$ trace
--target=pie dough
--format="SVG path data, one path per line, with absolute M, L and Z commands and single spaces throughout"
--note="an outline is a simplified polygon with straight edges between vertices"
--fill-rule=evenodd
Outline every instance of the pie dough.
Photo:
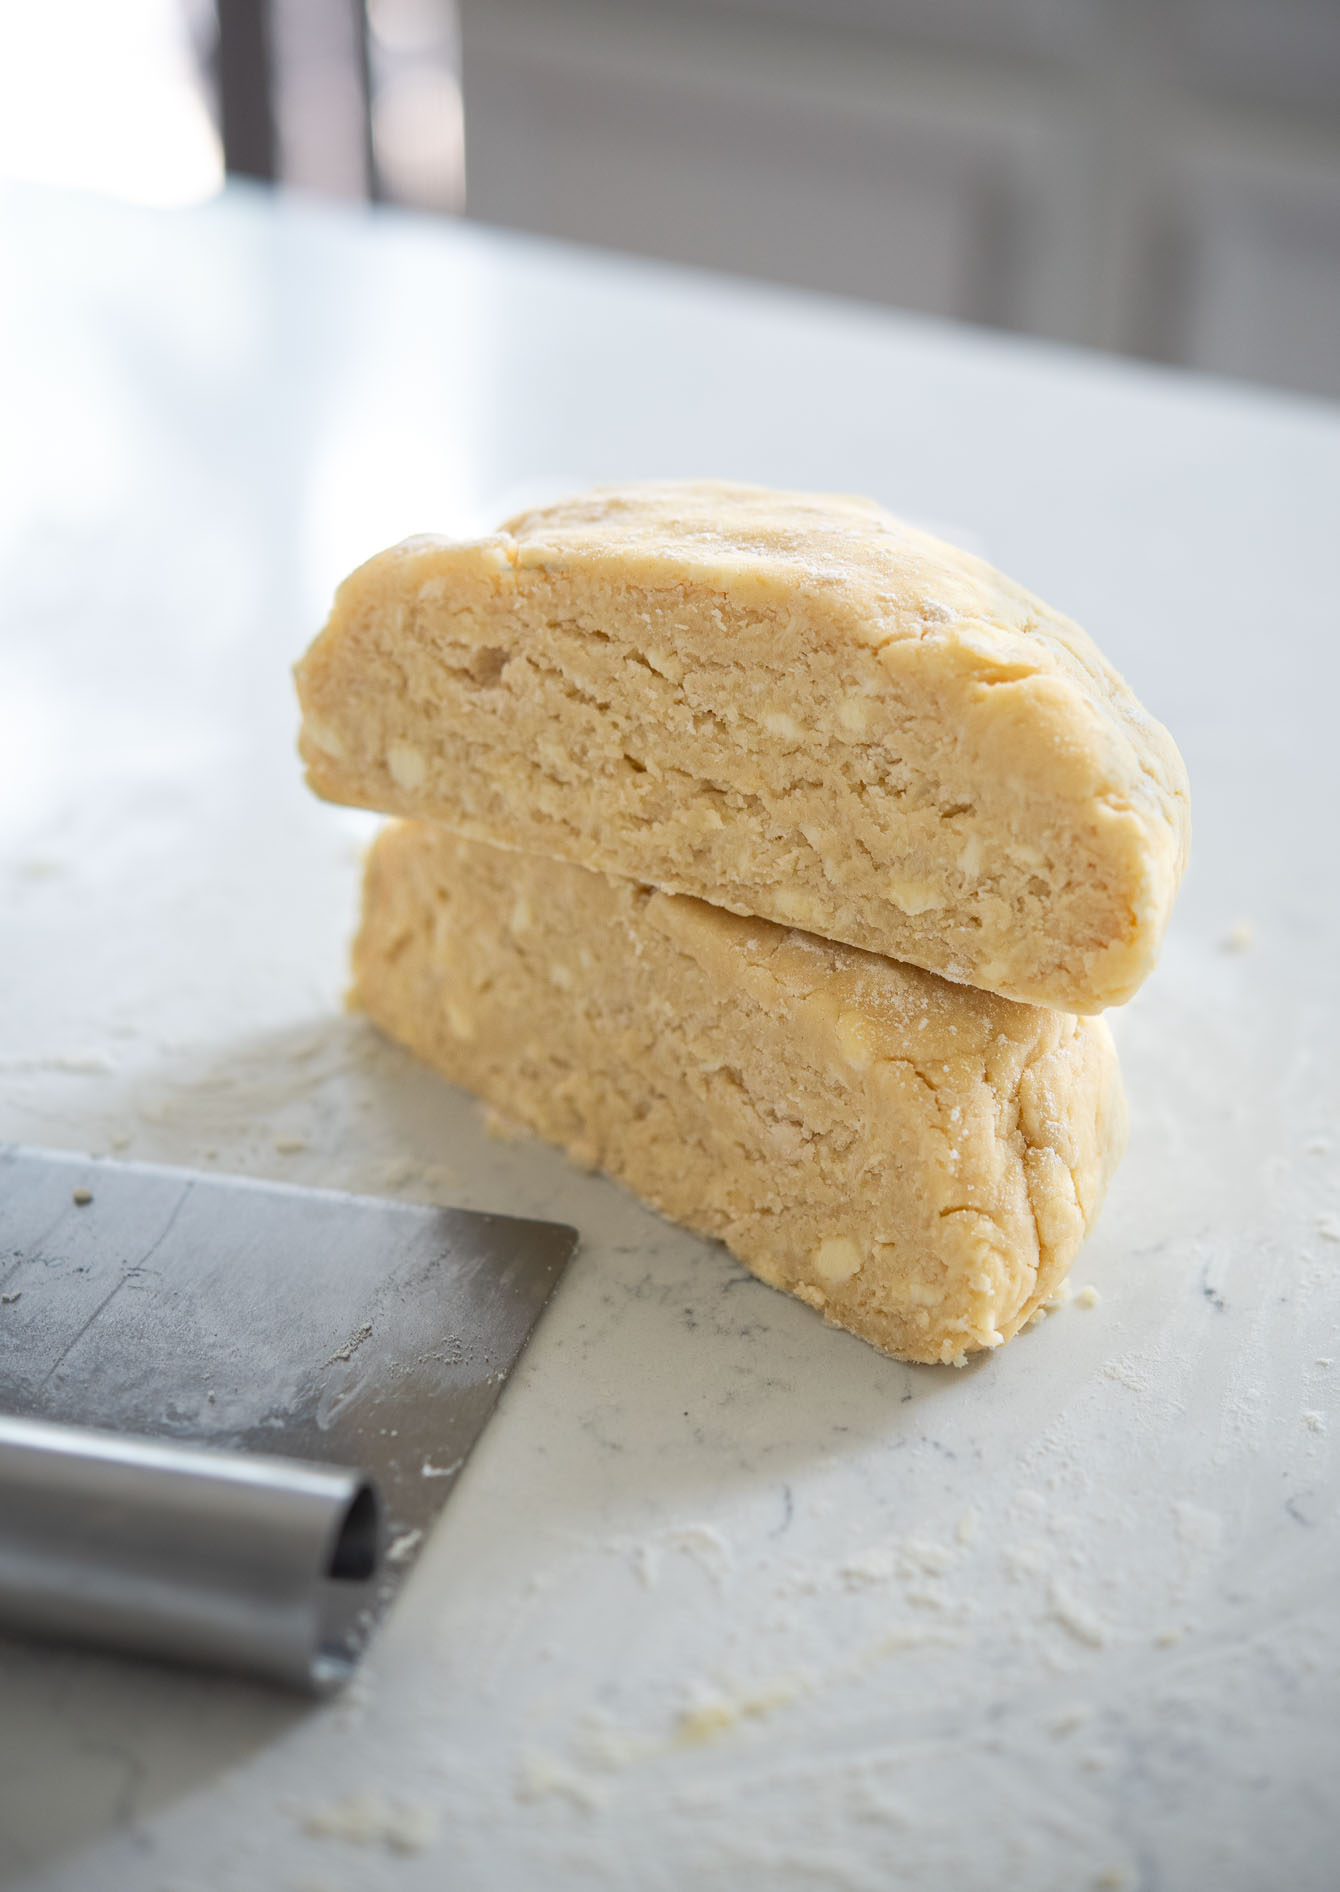
M 577 862 L 869 949 L 1012 998 L 1088 1013 L 1129 998 L 1153 963 L 1184 862 L 1189 830 L 1185 775 L 1176 747 L 1079 629 L 983 563 L 901 523 L 870 501 L 705 482 L 606 489 L 519 518 L 479 541 L 414 538 L 367 563 L 341 586 L 330 621 L 297 670 L 304 715 L 301 745 L 312 787 L 329 799 L 435 820 L 470 838 Z
M 355 948 L 355 999 L 385 1031 L 503 1113 L 619 1179 L 672 1219 L 721 1240 L 756 1274 L 889 1353 L 911 1361 L 956 1362 L 1010 1338 L 1059 1287 L 1092 1223 L 1124 1142 L 1125 1114 L 1112 1040 L 1104 1022 L 1013 1002 L 859 950 L 557 861 L 495 849 L 424 823 L 396 823 L 383 831 L 369 856 L 362 927 Z

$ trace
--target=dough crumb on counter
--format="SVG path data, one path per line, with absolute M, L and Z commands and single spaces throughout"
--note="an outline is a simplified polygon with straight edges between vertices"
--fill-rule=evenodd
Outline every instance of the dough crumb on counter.
M 1075 1596 L 1064 1584 L 1058 1582 L 1052 1585 L 1049 1600 L 1049 1614 L 1075 1640 L 1090 1647 L 1102 1647 L 1109 1639 L 1109 1627 L 1093 1608 Z
M 362 1790 L 344 1799 L 306 1810 L 301 1817 L 301 1830 L 312 1839 L 329 1839 L 360 1848 L 379 1846 L 394 1854 L 417 1855 L 427 1851 L 438 1839 L 438 1819 L 432 1808 Z
M 549 1798 L 565 1799 L 582 1813 L 592 1814 L 600 1810 L 608 1799 L 608 1787 L 555 1756 L 533 1749 L 523 1754 L 517 1773 L 515 1792 L 518 1801 L 533 1803 Z

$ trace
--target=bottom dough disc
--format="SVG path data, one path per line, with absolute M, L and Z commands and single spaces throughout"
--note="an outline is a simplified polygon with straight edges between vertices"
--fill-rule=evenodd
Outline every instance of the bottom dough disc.
M 383 1030 L 494 1107 L 627 1185 L 667 1216 L 723 1243 L 762 1280 L 796 1295 L 834 1322 L 902 1360 L 955 1363 L 1011 1337 L 1059 1287 L 1091 1226 L 1125 1142 L 1125 1112 L 1114 1048 L 1105 1022 L 1012 1002 L 854 948 L 563 863 L 475 844 L 427 824 L 403 822 L 384 829 L 369 855 L 353 997 Z

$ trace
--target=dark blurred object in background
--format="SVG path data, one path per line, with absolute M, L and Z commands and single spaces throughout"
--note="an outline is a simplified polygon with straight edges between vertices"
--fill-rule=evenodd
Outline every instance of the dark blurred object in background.
M 460 212 L 465 202 L 465 161 L 457 11 L 451 0 L 367 0 L 368 42 L 372 87 L 372 131 L 378 171 L 386 195 L 396 202 L 425 209 Z
M 227 172 L 347 198 L 385 199 L 423 209 L 459 213 L 465 200 L 457 14 L 450 0 L 217 0 L 216 13 L 199 39 L 202 62 L 211 74 Z

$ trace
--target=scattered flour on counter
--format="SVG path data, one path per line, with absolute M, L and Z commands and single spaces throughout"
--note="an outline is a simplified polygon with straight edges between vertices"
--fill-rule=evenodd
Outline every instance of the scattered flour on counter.
M 197 1097 L 212 1097 L 221 1093 L 236 1092 L 239 1088 L 239 1075 L 236 1071 L 216 1070 L 182 1080 L 180 1087 L 185 1091 Z
M 608 1799 L 607 1789 L 557 1757 L 531 1749 L 522 1757 L 516 1782 L 516 1797 L 526 1803 L 535 1803 L 548 1798 L 563 1798 L 584 1813 L 596 1813 Z
M 1049 1613 L 1052 1619 L 1077 1641 L 1094 1648 L 1105 1646 L 1109 1637 L 1109 1627 L 1091 1607 L 1076 1597 L 1059 1581 L 1052 1584 L 1049 1599 Z
M 665 1548 L 682 1552 L 699 1565 L 719 1587 L 733 1566 L 734 1558 L 729 1544 L 722 1534 L 713 1527 L 705 1524 L 691 1524 L 683 1527 L 675 1527 L 659 1534 L 659 1541 Z
M 885 1633 L 848 1679 L 863 1679 L 869 1661 L 885 1659 L 900 1654 L 914 1652 L 935 1647 L 960 1647 L 967 1638 L 960 1632 L 919 1623 L 904 1623 L 896 1626 Z
M 899 1555 L 892 1548 L 873 1548 L 852 1557 L 839 1566 L 838 1575 L 845 1588 L 853 1590 L 889 1582 L 899 1572 Z
M 701 1682 L 690 1688 L 686 1704 L 673 1715 L 669 1729 L 650 1733 L 618 1727 L 601 1710 L 588 1715 L 576 1747 L 586 1768 L 609 1774 L 664 1757 L 677 1750 L 709 1745 L 743 1723 L 762 1721 L 814 1692 L 815 1684 L 806 1676 L 796 1673 L 781 1676 L 765 1685 L 739 1688 Z M 531 1749 L 523 1757 L 521 1773 L 523 1799 L 559 1794 L 593 1811 L 604 1792 L 585 1770 Z
M 1006 1545 L 1001 1548 L 1001 1555 L 1008 1578 L 1015 1583 L 1028 1583 L 1044 1572 L 1051 1554 L 1048 1547 L 1040 1541 L 1033 1540 L 1028 1542 Z
M 373 1333 L 372 1323 L 368 1322 L 351 1334 L 341 1347 L 334 1352 L 325 1363 L 328 1367 L 337 1363 L 348 1363 L 354 1354 Z
M 96 1049 L 59 1056 L 51 1061 L 52 1068 L 66 1073 L 80 1075 L 110 1075 L 118 1069 L 116 1059 L 108 1053 Z
M 716 1739 L 735 1725 L 742 1718 L 737 1705 L 721 1697 L 700 1700 L 695 1706 L 682 1711 L 678 1725 L 678 1733 L 681 1743 L 687 1745 L 702 1745 Z
M 402 1563 L 412 1556 L 423 1538 L 423 1530 L 416 1528 L 397 1535 L 389 1544 L 386 1554 L 387 1561 L 394 1564 Z
M 666 1748 L 665 1741 L 656 1737 L 631 1732 L 616 1725 L 600 1710 L 587 1715 L 578 1745 L 583 1759 L 589 1766 L 604 1772 L 617 1772 L 662 1754 Z
M 438 1820 L 432 1809 L 400 1800 L 392 1800 L 364 1791 L 325 1806 L 309 1809 L 302 1817 L 302 1830 L 308 1837 L 334 1840 L 357 1847 L 379 1846 L 397 1855 L 415 1855 L 426 1851 L 438 1838 Z
M 976 1528 L 975 1514 L 970 1513 L 959 1523 L 955 1546 L 914 1535 L 903 1539 L 893 1546 L 873 1546 L 851 1555 L 836 1567 L 836 1580 L 847 1590 L 857 1590 L 887 1583 L 895 1579 L 906 1583 L 928 1578 L 939 1578 L 950 1572 Z M 908 1600 L 930 1602 L 933 1607 L 942 1607 L 942 1599 L 922 1590 Z
M 1223 1535 L 1223 1520 L 1219 1514 L 1190 1501 L 1178 1501 L 1172 1507 L 1176 1533 L 1180 1541 L 1188 1548 L 1211 1553 L 1219 1548 Z
M 902 1574 L 934 1576 L 945 1575 L 956 1561 L 956 1550 L 936 1541 L 916 1536 L 910 1536 L 902 1540 L 899 1549 Z
M 18 1074 L 60 1073 L 71 1075 L 111 1075 L 118 1069 L 117 1061 L 108 1053 L 94 1048 L 67 1053 L 23 1055 L 0 1059 L 0 1070 Z
M 372 1668 L 364 1663 L 357 1668 L 341 1690 L 338 1698 L 339 1706 L 340 1726 L 346 1730 L 357 1725 L 360 1718 L 374 1699 L 375 1685 Z
M 743 1721 L 765 1719 L 810 1692 L 810 1685 L 802 1676 L 784 1677 L 764 1689 L 738 1696 L 701 1686 L 692 1696 L 689 1704 L 679 1715 L 676 1726 L 676 1740 L 678 1745 L 702 1745 L 717 1739 Z
M 1146 1393 L 1150 1391 L 1150 1378 L 1137 1362 L 1130 1359 L 1113 1359 L 1103 1363 L 1100 1369 L 1104 1375 L 1136 1393 Z
M 705 1815 L 728 1815 L 731 1799 L 730 1791 L 718 1782 L 710 1779 L 700 1779 L 687 1782 L 676 1790 L 673 1796 L 673 1803 L 681 1812 L 694 1817 Z
M 12 870 L 16 878 L 33 883 L 38 883 L 62 876 L 71 870 L 71 863 L 66 859 L 56 856 L 42 856 L 34 855 L 15 861 Z
M 661 1580 L 662 1559 L 671 1551 L 677 1551 L 705 1572 L 719 1590 L 735 1564 L 730 1545 L 712 1525 L 673 1525 L 646 1538 L 609 1538 L 599 1547 L 617 1557 L 626 1557 L 632 1575 L 642 1589 L 655 1589 Z
M 655 1586 L 659 1568 L 659 1557 L 654 1547 L 645 1543 L 640 1543 L 633 1546 L 628 1553 L 630 1566 L 637 1581 L 643 1588 L 650 1589 Z

